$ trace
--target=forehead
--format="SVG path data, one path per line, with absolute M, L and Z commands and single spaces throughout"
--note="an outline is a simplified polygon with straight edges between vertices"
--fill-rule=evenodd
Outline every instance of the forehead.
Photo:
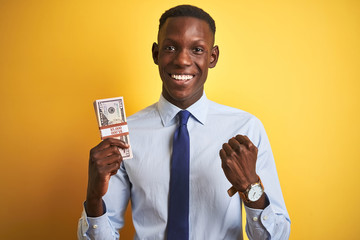
M 212 44 L 214 36 L 212 32 L 208 23 L 204 20 L 193 17 L 169 17 L 159 31 L 158 36 L 158 40 L 160 44 L 164 40 L 180 40 L 180 39 L 184 40 L 197 38 L 204 41 L 209 42 Z

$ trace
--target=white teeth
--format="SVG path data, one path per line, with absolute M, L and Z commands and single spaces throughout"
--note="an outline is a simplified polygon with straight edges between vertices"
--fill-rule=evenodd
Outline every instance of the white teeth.
M 193 78 L 193 75 L 178 75 L 172 74 L 171 77 L 177 80 L 188 80 Z

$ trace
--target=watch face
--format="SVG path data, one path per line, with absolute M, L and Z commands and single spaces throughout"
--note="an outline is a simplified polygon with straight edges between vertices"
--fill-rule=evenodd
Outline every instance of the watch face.
M 261 184 L 257 185 L 256 185 L 251 188 L 248 193 L 248 199 L 251 201 L 256 201 L 261 197 L 263 193 L 263 190 L 260 185 Z

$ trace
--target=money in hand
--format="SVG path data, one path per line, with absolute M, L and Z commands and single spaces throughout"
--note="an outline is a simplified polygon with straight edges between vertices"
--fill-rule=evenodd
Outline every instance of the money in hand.
M 109 138 L 117 138 L 130 145 L 128 125 L 127 126 L 123 97 L 118 97 L 114 98 L 102 99 L 94 101 L 94 107 L 96 114 L 102 140 Z M 126 149 L 119 149 L 123 159 L 129 159 L 133 157 L 131 146 Z

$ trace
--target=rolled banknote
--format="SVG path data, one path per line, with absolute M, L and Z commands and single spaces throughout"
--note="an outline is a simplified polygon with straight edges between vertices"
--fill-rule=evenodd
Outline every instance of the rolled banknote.
M 94 108 L 96 113 L 98 124 L 100 131 L 101 139 L 103 140 L 107 138 L 117 138 L 130 145 L 128 125 L 127 126 L 126 118 L 124 102 L 123 97 L 117 97 L 115 98 L 102 99 L 94 101 Z M 131 146 L 127 149 L 119 149 L 123 159 L 129 159 L 133 157 Z

